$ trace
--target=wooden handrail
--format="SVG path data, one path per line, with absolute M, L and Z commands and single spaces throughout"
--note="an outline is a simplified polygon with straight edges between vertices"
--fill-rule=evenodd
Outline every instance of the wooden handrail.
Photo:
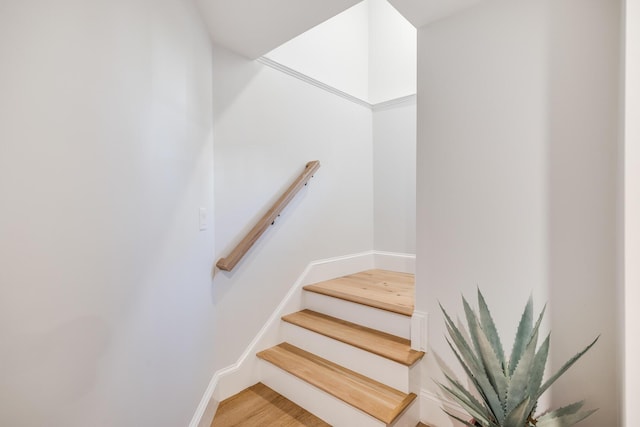
M 279 216 L 282 211 L 293 198 L 306 184 L 313 175 L 320 167 L 320 161 L 311 161 L 306 164 L 305 169 L 301 174 L 280 197 L 274 204 L 231 252 L 227 257 L 220 258 L 215 265 L 221 270 L 231 271 L 258 239 L 275 220 Z

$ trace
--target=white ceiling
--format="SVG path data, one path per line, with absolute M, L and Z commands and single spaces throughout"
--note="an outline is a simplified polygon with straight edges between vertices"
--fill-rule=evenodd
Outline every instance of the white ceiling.
M 212 38 L 214 42 L 252 59 L 260 57 L 297 36 L 360 2 L 362 0 L 196 0 L 202 12 Z M 482 0 L 387 0 L 410 22 L 418 28 L 473 5 Z
M 197 0 L 214 42 L 252 59 L 258 58 L 302 33 L 336 15 L 361 1 L 362 0 Z
M 403 16 L 417 28 L 421 27 L 467 8 L 477 3 L 482 0 L 388 0 Z

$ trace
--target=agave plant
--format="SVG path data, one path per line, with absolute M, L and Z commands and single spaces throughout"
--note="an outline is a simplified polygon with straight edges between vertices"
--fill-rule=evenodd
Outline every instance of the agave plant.
M 473 310 L 464 297 L 462 298 L 468 327 L 466 335 L 457 327 L 441 305 L 445 318 L 449 337 L 447 341 L 478 393 L 478 398 L 453 378 L 445 373 L 449 385 L 439 384 L 441 388 L 450 394 L 475 420 L 466 421 L 446 411 L 448 415 L 468 426 L 480 425 L 484 427 L 561 427 L 573 425 L 591 415 L 596 410 L 582 410 L 585 401 L 580 401 L 536 417 L 537 402 L 540 397 L 557 379 L 595 344 L 599 337 L 565 363 L 560 370 L 543 382 L 543 375 L 549 351 L 549 334 L 538 348 L 539 329 L 545 309 L 542 310 L 535 324 L 533 322 L 533 302 L 529 298 L 519 324 L 510 357 L 506 359 L 496 327 L 483 296 L 478 289 L 478 314 Z

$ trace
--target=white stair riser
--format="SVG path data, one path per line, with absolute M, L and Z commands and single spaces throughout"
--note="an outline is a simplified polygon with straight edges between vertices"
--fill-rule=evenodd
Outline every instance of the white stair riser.
M 303 294 L 303 306 L 308 309 L 374 329 L 404 338 L 410 339 L 411 317 L 367 306 L 320 294 L 313 292 L 305 291 Z
M 335 427 L 385 427 L 386 424 L 378 420 L 306 382 L 261 359 L 260 363 L 261 375 L 261 381 L 266 385 L 318 417 Z
M 409 393 L 410 382 L 409 378 L 410 372 L 409 367 L 350 345 L 283 321 L 282 330 L 284 341 L 310 352 L 316 355 L 340 365 L 405 393 Z

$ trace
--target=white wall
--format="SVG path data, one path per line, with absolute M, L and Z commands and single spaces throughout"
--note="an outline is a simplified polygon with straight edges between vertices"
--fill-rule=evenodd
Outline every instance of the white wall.
M 619 99 L 619 59 L 620 4 L 616 1 L 492 0 L 418 30 L 418 71 L 417 308 L 430 314 L 430 346 L 427 371 L 432 377 L 438 356 L 451 366 L 457 365 L 443 339 L 444 331 L 438 301 L 454 313 L 461 313 L 460 291 L 472 299 L 477 285 L 483 290 L 493 310 L 506 345 L 509 349 L 523 304 L 531 292 L 538 310 L 549 299 L 548 320 L 552 333 L 551 369 L 555 369 L 596 335 L 603 334 L 597 346 L 552 389 L 553 406 L 582 398 L 600 411 L 582 424 L 586 426 L 619 425 L 618 360 L 619 355 L 616 218 Z M 423 384 L 433 384 L 426 377 Z
M 625 322 L 626 326 L 625 335 L 626 353 L 625 374 L 624 425 L 630 427 L 637 423 L 636 404 L 640 391 L 640 368 L 637 363 L 640 358 L 640 338 L 638 331 L 640 320 L 638 309 L 640 305 L 640 266 L 638 262 L 640 258 L 640 190 L 638 186 L 640 182 L 640 124 L 638 120 L 640 113 L 640 2 L 636 0 L 626 0 L 626 71 L 625 175 Z
M 369 10 L 369 77 L 368 102 L 374 104 L 416 93 L 417 51 L 417 30 L 386 0 L 368 0 Z
M 0 309 L 0 424 L 8 426 L 114 427 L 187 425 L 211 375 L 214 350 L 210 268 L 213 261 L 213 222 L 204 233 L 198 229 L 198 208 L 213 210 L 211 52 L 207 33 L 190 1 L 164 0 L 151 3 L 139 0 L 93 1 L 63 0 L 56 2 L 31 0 L 0 2 Z
M 221 344 L 211 362 L 216 369 L 234 364 L 310 261 L 371 250 L 373 246 L 373 177 L 372 119 L 370 110 L 256 62 L 252 62 L 221 48 L 214 51 L 214 79 L 215 219 L 217 257 L 224 256 L 300 172 L 309 160 L 319 160 L 322 166 L 313 179 L 231 273 L 219 271 L 214 277 L 213 290 L 216 330 L 211 340 Z
M 368 99 L 369 81 L 369 8 L 366 0 L 339 14 L 278 47 L 264 56 L 299 72 L 365 101 Z
M 374 250 L 414 254 L 416 237 L 416 168 L 416 99 L 412 98 L 400 104 L 374 110 L 373 114 L 374 208 Z

